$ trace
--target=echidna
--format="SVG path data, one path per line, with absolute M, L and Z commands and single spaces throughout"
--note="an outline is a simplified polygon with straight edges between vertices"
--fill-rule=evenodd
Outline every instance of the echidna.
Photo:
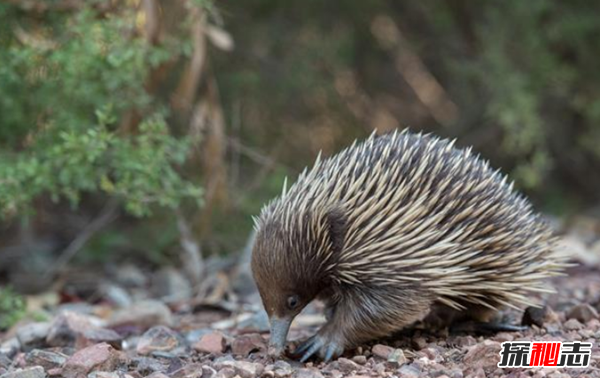
M 271 324 L 271 353 L 282 353 L 291 321 L 308 303 L 317 298 L 325 301 L 327 322 L 316 334 L 299 347 L 303 362 L 315 353 L 327 360 L 360 343 L 388 335 L 429 315 L 441 314 L 448 319 L 465 318 L 488 321 L 497 309 L 506 306 L 531 305 L 530 293 L 550 291 L 542 280 L 561 271 L 564 262 L 553 250 L 555 238 L 527 200 L 516 192 L 505 177 L 468 149 L 457 149 L 451 141 L 405 131 L 371 137 L 327 159 L 318 158 L 311 170 L 303 172 L 294 185 L 265 207 L 256 221 L 256 239 L 252 256 L 252 271 Z

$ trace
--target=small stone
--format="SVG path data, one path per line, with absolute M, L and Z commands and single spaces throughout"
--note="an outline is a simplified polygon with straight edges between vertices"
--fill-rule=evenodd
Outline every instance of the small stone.
M 45 370 L 49 370 L 55 368 L 60 367 L 68 360 L 68 356 L 61 353 L 58 353 L 45 350 L 34 349 L 28 353 L 25 357 L 27 364 L 31 365 L 35 365 L 42 366 Z
M 469 350 L 462 361 L 468 366 L 475 368 L 496 367 L 499 360 L 499 352 L 501 349 L 501 343 L 489 340 L 486 340 L 481 343 L 469 348 Z
M 466 378 L 486 378 L 486 376 L 485 372 L 483 368 L 479 367 L 480 368 L 471 368 L 467 369 L 467 371 Z
M 39 366 L 32 367 L 21 369 L 6 373 L 1 375 L 0 378 L 46 378 L 46 373 L 43 367 Z
M 161 298 L 163 300 L 169 302 L 185 300 L 191 298 L 193 291 L 189 280 L 178 270 L 172 267 L 165 267 L 157 272 L 152 279 L 152 287 L 151 289 L 155 297 Z
M 288 363 L 284 361 L 280 360 L 277 360 L 273 366 L 273 370 L 274 376 L 280 378 L 290 376 L 293 372 L 292 366 Z
M 367 359 L 366 356 L 362 355 L 358 355 L 351 358 L 353 359 L 351 360 L 360 365 L 364 365 L 367 363 Z
M 45 345 L 45 340 L 49 332 L 51 323 L 47 322 L 39 322 L 37 323 L 32 323 L 21 326 L 16 330 L 16 337 L 20 343 L 22 349 L 27 350 L 37 347 L 41 347 Z
M 215 377 L 216 378 L 232 378 L 236 376 L 236 372 L 235 369 L 227 367 L 218 371 Z
M 548 308 L 545 306 L 540 308 L 531 306 L 527 307 L 523 315 L 521 323 L 522 325 L 527 326 L 535 325 L 539 327 L 543 326 L 546 316 L 548 312 Z
M 203 366 L 197 363 L 184 364 L 181 368 L 175 370 L 170 374 L 170 378 L 200 378 L 203 374 L 204 371 Z
M 225 349 L 226 345 L 225 336 L 221 333 L 217 331 L 206 334 L 201 337 L 199 341 L 193 345 L 193 348 L 200 353 L 219 354 L 223 353 Z
M 390 355 L 394 352 L 394 348 L 393 348 L 389 346 L 380 344 L 376 344 L 376 345 L 372 347 L 372 354 L 376 356 L 384 359 L 387 360 Z
M 96 344 L 104 342 L 109 344 L 117 349 L 121 349 L 122 340 L 123 340 L 122 336 L 113 330 L 104 328 L 94 328 L 84 331 L 81 335 L 76 342 L 76 349 L 79 349 Z
M 472 336 L 468 335 L 466 336 L 456 336 L 449 339 L 448 344 L 452 346 L 465 347 L 471 346 L 477 344 L 477 340 Z
M 416 350 L 420 350 L 426 347 L 427 346 L 427 342 L 425 338 L 423 337 L 417 337 L 413 339 L 412 342 L 413 345 Z
M 55 317 L 50 326 L 46 339 L 47 344 L 51 346 L 59 346 L 63 347 L 68 346 L 73 346 L 77 340 L 77 338 L 84 334 L 85 332 L 97 327 L 91 317 L 78 313 L 70 311 L 64 311 Z
M 87 375 L 87 378 L 121 378 L 121 376 L 116 372 L 96 371 L 94 371 Z
M 213 367 L 218 370 L 220 370 L 223 368 L 228 367 L 232 367 L 234 362 L 237 361 L 230 355 L 226 355 L 219 357 L 214 360 Z
M 236 374 L 243 378 L 253 378 L 257 377 L 261 375 L 264 369 L 263 365 L 259 363 L 255 363 L 244 361 L 235 361 L 232 366 L 235 370 Z
M 133 325 L 145 328 L 150 328 L 157 325 L 161 325 L 170 326 L 172 323 L 172 315 L 171 311 L 163 302 L 155 300 L 146 300 L 134 304 L 131 306 L 114 312 L 109 321 L 109 325 L 111 328 L 124 326 L 127 325 Z
M 494 338 L 494 340 L 500 342 L 500 343 L 514 340 L 514 336 L 511 334 L 507 332 L 501 332 L 497 334 L 496 334 Z
M 146 357 L 140 357 L 138 358 L 134 358 L 133 361 L 136 365 L 136 371 L 141 374 L 145 376 L 152 373 L 157 372 L 163 372 L 167 370 L 168 366 L 160 360 L 154 358 Z
M 401 367 L 398 371 L 399 375 L 404 378 L 418 378 L 421 372 L 421 370 L 413 364 L 409 364 L 411 365 L 405 365 Z
M 340 357 L 337 361 L 340 370 L 343 372 L 347 373 L 358 370 L 359 366 L 354 362 L 346 358 Z
M 386 367 L 384 363 L 379 363 L 374 366 L 374 369 L 379 376 L 383 376 L 386 370 Z
M 570 319 L 563 324 L 563 326 L 565 329 L 570 331 L 583 329 L 584 326 L 576 319 L 572 318 L 574 319 Z
M 293 376 L 295 378 L 323 378 L 323 376 L 319 370 L 315 368 L 303 368 L 296 370 L 296 371 Z
M 8 339 L 0 344 L 0 353 L 10 358 L 11 358 L 20 350 L 21 346 L 19 340 L 15 337 Z
M 147 355 L 157 351 L 163 352 L 172 350 L 179 346 L 179 340 L 176 333 L 168 327 L 162 326 L 157 326 L 151 328 L 143 334 L 138 343 L 136 349 L 137 353 L 143 355 Z
M 0 368 L 7 369 L 11 366 L 12 362 L 10 358 L 6 355 L 4 353 L 0 353 Z
M 598 313 L 596 309 L 589 304 L 585 303 L 586 304 L 581 304 L 574 307 L 567 313 L 567 318 L 572 319 L 576 319 L 580 322 L 584 324 L 593 319 L 598 319 Z
M 103 343 L 88 347 L 78 351 L 67 360 L 63 368 L 63 375 L 67 378 L 78 378 L 84 375 L 86 375 L 93 370 L 97 370 L 110 371 L 116 369 L 119 359 L 116 351 L 110 344 Z
M 249 334 L 247 335 L 243 335 L 235 338 L 231 346 L 232 353 L 238 355 L 246 356 L 253 352 L 263 352 L 267 350 L 266 344 L 264 340 L 260 334 Z
M 406 363 L 407 359 L 404 354 L 403 350 L 398 348 L 399 349 L 396 349 L 389 355 L 387 359 L 388 363 L 392 364 L 396 368 Z
M 211 367 L 207 365 L 203 365 L 202 368 L 202 373 L 201 378 L 212 378 L 216 376 L 217 372 L 216 370 Z

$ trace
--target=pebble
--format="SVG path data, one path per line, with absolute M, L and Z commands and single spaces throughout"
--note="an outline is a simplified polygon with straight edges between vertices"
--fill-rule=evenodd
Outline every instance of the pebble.
M 236 376 L 236 371 L 232 368 L 226 368 L 219 370 L 216 375 L 215 378 L 232 378 Z
M 169 376 L 158 371 L 146 376 L 146 378 L 169 378 Z
M 37 365 L 42 367 L 47 370 L 55 368 L 60 367 L 68 360 L 68 356 L 63 354 L 45 350 L 35 349 L 28 353 L 25 357 L 25 361 L 30 365 Z
M 63 370 L 63 374 L 65 378 L 78 378 L 94 370 L 98 370 L 109 371 L 113 370 L 118 366 L 119 358 L 117 351 L 111 346 L 105 343 L 95 345 L 91 346 L 78 351 L 69 358 L 64 365 Z
M 15 337 L 6 340 L 0 344 L 0 353 L 6 356 L 11 357 L 12 357 L 20 350 L 21 346 L 19 340 Z
M 417 337 L 412 339 L 412 343 L 414 347 L 416 350 L 420 350 L 426 347 L 427 346 L 427 342 L 425 338 L 423 337 Z
M 238 355 L 246 356 L 253 352 L 263 352 L 267 350 L 267 347 L 265 341 L 260 334 L 247 334 L 235 338 L 231 346 L 232 352 L 233 354 Z
M 119 373 L 115 372 L 98 371 L 94 371 L 87 375 L 87 378 L 121 378 L 121 376 Z
M 176 333 L 168 327 L 162 326 L 157 326 L 151 328 L 144 333 L 139 340 L 136 349 L 137 353 L 143 355 L 147 355 L 157 351 L 170 351 L 179 346 L 179 339 Z
M 152 287 L 151 289 L 155 297 L 161 298 L 163 300 L 168 302 L 188 300 L 194 294 L 189 280 L 178 270 L 172 267 L 165 267 L 156 272 L 152 280 Z
M 203 335 L 198 342 L 193 345 L 193 349 L 201 353 L 220 354 L 224 352 L 226 345 L 225 337 L 221 332 L 215 331 L 210 333 Z
M 348 373 L 355 371 L 359 369 L 359 365 L 354 362 L 353 361 L 346 358 L 341 357 L 337 359 L 337 364 L 339 368 L 339 370 L 343 372 Z
M 295 378 L 323 378 L 323 376 L 319 370 L 315 368 L 303 368 L 296 370 L 293 376 Z
M 170 326 L 173 322 L 171 310 L 161 301 L 153 300 L 146 300 L 135 303 L 131 306 L 114 312 L 110 318 L 108 324 L 112 328 L 128 325 L 135 325 L 146 329 L 158 325 Z
M 388 363 L 392 364 L 394 367 L 398 367 L 406 363 L 407 359 L 402 349 L 395 349 L 388 357 L 387 359 Z
M 404 365 L 397 371 L 400 376 L 404 378 L 418 378 L 421 372 L 421 370 L 412 364 L 408 365 Z
M 274 372 L 274 376 L 279 378 L 284 377 L 290 376 L 293 372 L 292 366 L 288 363 L 284 361 L 280 360 L 274 363 L 272 370 Z
M 580 322 L 584 324 L 593 319 L 598 319 L 599 316 L 597 310 L 589 304 L 585 303 L 573 307 L 567 314 L 567 318 L 572 319 L 576 319 Z
M 494 340 L 500 342 L 500 343 L 514 340 L 514 335 L 510 334 L 512 333 L 505 332 L 501 332 L 497 334 L 496 334 L 494 338 Z
M 20 369 L 0 375 L 0 378 L 46 378 L 46 373 L 43 367 L 38 366 L 31 367 Z
M 576 319 L 573 318 L 568 320 L 563 324 L 564 329 L 571 331 L 574 330 L 578 330 L 583 329 L 583 325 Z
M 104 342 L 109 344 L 117 349 L 121 349 L 123 340 L 122 336 L 113 330 L 104 328 L 90 328 L 79 334 L 76 340 L 75 347 L 77 349 L 84 348 L 96 344 Z
M 498 342 L 489 340 L 485 340 L 481 343 L 469 348 L 469 350 L 462 361 L 468 366 L 475 368 L 496 367 L 499 360 L 499 352 L 501 349 L 501 344 Z
M 263 364 L 244 361 L 236 361 L 231 365 L 234 369 L 236 374 L 243 378 L 254 378 L 260 376 L 264 369 Z
M 94 327 L 94 325 L 88 316 L 78 313 L 70 311 L 63 311 L 54 318 L 49 328 L 46 340 L 47 344 L 51 346 L 70 346 L 74 345 L 78 335 Z
M 394 348 L 393 348 L 389 346 L 380 344 L 375 344 L 372 348 L 371 352 L 376 356 L 384 359 L 387 360 L 390 355 L 394 352 Z
M 28 350 L 33 348 L 38 347 L 44 346 L 46 338 L 49 332 L 51 326 L 50 322 L 39 322 L 37 323 L 32 323 L 21 326 L 16 330 L 16 337 L 20 344 L 22 349 Z
M 477 340 L 472 336 L 468 335 L 466 336 L 455 336 L 448 340 L 448 344 L 452 345 L 453 346 L 466 347 L 471 346 L 477 344 Z
M 115 347 L 120 348 L 122 337 L 113 330 L 102 328 L 98 325 L 100 321 L 94 317 L 70 311 L 64 311 L 55 317 L 49 327 L 46 338 L 46 343 L 51 346 L 74 346 L 78 349 L 103 342 L 107 342 Z
M 353 359 L 351 360 L 360 365 L 364 365 L 367 363 L 367 359 L 366 356 L 362 355 L 358 355 L 351 358 Z
M 540 308 L 531 306 L 526 308 L 523 315 L 521 323 L 522 325 L 527 326 L 535 325 L 539 327 L 543 326 L 546 316 L 548 312 L 548 308 L 545 306 Z

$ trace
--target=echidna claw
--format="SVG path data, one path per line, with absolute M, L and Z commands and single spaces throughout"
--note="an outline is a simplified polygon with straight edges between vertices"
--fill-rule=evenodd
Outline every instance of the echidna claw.
M 318 335 L 314 335 L 305 341 L 295 350 L 295 354 L 298 355 L 303 354 L 299 361 L 305 362 L 315 354 L 318 352 L 318 354 L 325 362 L 329 362 L 333 358 L 339 355 L 343 352 L 343 348 L 338 345 L 338 343 L 331 341 L 327 341 L 325 337 Z

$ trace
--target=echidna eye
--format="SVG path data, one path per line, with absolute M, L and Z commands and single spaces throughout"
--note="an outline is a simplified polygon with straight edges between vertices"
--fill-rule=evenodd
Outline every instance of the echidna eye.
M 289 309 L 294 309 L 298 306 L 299 302 L 299 300 L 297 296 L 296 295 L 292 295 L 287 298 L 287 305 Z

